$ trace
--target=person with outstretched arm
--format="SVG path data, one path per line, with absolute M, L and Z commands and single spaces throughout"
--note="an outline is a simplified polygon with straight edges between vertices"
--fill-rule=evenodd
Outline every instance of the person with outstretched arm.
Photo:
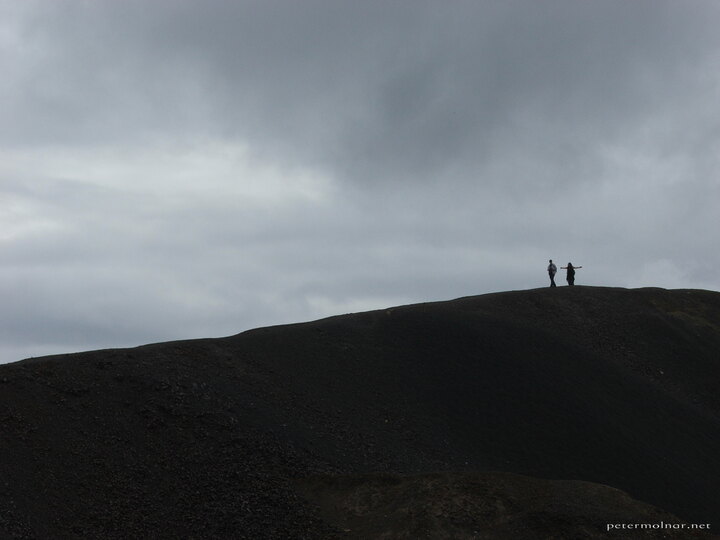
M 562 269 L 566 269 L 567 271 L 567 278 L 566 278 L 569 286 L 573 286 L 574 284 L 575 274 L 575 270 L 578 269 L 582 268 L 582 266 L 573 266 L 571 262 L 570 261 L 566 267 L 561 267 Z

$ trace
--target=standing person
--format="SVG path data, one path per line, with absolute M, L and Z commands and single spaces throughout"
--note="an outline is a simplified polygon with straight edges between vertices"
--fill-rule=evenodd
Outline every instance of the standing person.
M 578 269 L 583 267 L 581 266 L 574 267 L 570 261 L 566 267 L 561 267 L 562 269 L 566 269 L 567 271 L 567 278 L 566 278 L 569 286 L 574 286 L 575 273 L 575 269 Z
M 557 269 L 556 264 L 555 266 L 553 262 L 551 258 L 551 260 L 549 260 L 549 265 L 547 269 L 551 284 L 550 283 L 550 287 L 556 287 L 556 284 L 554 280 L 554 277 L 556 273 Z

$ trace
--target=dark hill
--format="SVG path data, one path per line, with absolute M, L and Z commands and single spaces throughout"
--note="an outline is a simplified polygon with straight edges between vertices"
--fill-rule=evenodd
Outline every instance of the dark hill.
M 221 339 L 196 340 L 34 359 L 0 367 L 0 538 L 331 538 L 337 537 L 442 538 L 603 538 L 607 523 L 698 523 L 720 528 L 720 397 L 720 293 L 695 290 L 563 288 L 493 294 L 336 317 L 310 323 L 264 328 Z

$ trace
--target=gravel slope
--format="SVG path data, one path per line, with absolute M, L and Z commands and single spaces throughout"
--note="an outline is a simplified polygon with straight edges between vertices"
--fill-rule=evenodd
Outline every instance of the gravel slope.
M 0 538 L 331 538 L 351 535 L 342 516 L 322 510 L 329 491 L 307 490 L 311 478 L 351 478 L 359 474 L 413 475 L 452 471 L 467 479 L 498 470 L 514 474 L 497 483 L 509 492 L 533 480 L 524 476 L 608 485 L 630 494 L 608 505 L 608 517 L 677 516 L 676 520 L 720 525 L 720 459 L 720 294 L 706 291 L 577 287 L 501 293 L 336 317 L 315 322 L 259 329 L 223 339 L 197 340 L 33 359 L 0 367 Z M 582 520 L 568 505 L 577 495 L 577 483 L 540 485 L 535 492 L 547 501 L 543 520 L 516 520 L 518 539 L 569 526 L 581 538 L 591 538 L 588 527 L 604 532 L 603 508 L 593 507 Z M 480 508 L 486 495 L 475 489 L 468 495 L 474 502 L 461 508 Z M 642 513 L 633 499 L 661 508 Z

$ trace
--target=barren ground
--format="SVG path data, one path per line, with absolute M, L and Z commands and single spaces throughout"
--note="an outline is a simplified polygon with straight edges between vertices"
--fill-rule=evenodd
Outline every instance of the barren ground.
M 720 397 L 720 292 L 680 290 L 561 287 L 480 296 L 335 317 L 315 322 L 259 329 L 223 339 L 194 340 L 27 360 L 0 367 L 0 538 L 698 538 L 678 531 L 606 532 L 607 523 L 707 523 L 720 530 Z

